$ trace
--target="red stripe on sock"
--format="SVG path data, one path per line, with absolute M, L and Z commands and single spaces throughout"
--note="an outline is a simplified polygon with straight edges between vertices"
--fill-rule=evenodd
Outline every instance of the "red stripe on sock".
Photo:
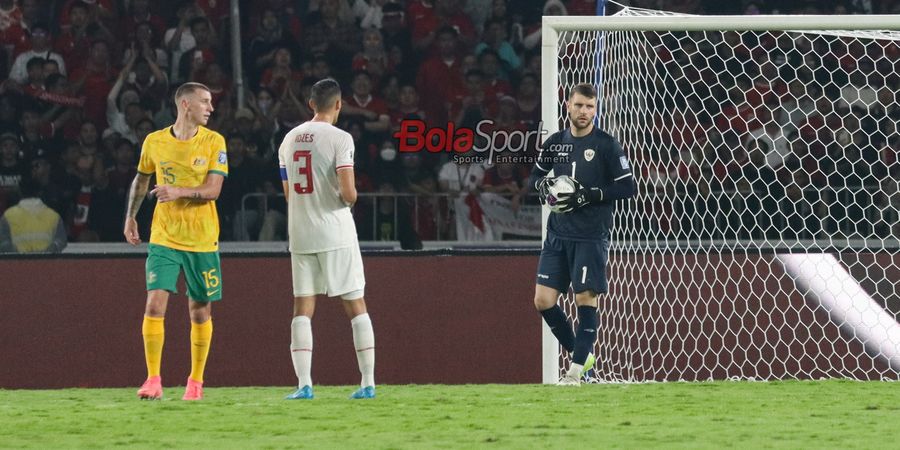
M 308 349 L 302 348 L 300 349 L 292 349 L 292 352 L 311 352 L 312 350 L 313 349 Z
M 366 348 L 360 349 L 355 350 L 358 352 L 361 352 L 369 350 L 372 350 L 376 347 L 372 346 Z

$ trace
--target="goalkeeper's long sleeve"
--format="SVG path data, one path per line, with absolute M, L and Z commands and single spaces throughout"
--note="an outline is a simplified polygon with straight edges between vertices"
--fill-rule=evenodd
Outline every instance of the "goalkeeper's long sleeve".
M 636 194 L 636 184 L 633 176 L 629 176 L 614 182 L 608 186 L 607 186 L 598 190 L 603 194 L 600 197 L 599 201 L 612 201 L 630 198 Z M 592 201 L 595 201 L 595 195 L 592 191 Z

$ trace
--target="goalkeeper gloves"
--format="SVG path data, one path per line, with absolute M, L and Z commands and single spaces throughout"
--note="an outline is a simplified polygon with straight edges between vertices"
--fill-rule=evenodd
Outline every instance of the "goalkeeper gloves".
M 603 192 L 598 188 L 587 189 L 576 180 L 572 179 L 575 189 L 573 193 L 564 195 L 560 194 L 557 204 L 560 208 L 558 213 L 567 213 L 585 206 L 593 202 L 599 202 L 603 200 Z
M 539 195 L 539 200 L 541 205 L 547 205 L 547 198 L 549 195 L 549 188 L 552 183 L 552 179 L 548 177 L 540 177 L 535 183 L 535 187 Z

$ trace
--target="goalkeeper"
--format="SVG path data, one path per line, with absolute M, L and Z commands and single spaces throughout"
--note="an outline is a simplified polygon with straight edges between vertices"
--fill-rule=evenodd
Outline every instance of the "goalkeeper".
M 560 343 L 572 356 L 572 364 L 560 381 L 562 385 L 579 385 L 583 375 L 593 366 L 595 358 L 592 352 L 598 325 L 597 309 L 599 295 L 607 292 L 606 268 L 615 201 L 634 196 L 636 189 L 629 162 L 620 145 L 613 137 L 593 126 L 597 111 L 597 92 L 591 84 L 584 83 L 574 86 L 568 97 L 567 109 L 570 128 L 552 134 L 544 143 L 525 190 L 533 186 L 538 190 L 542 204 L 546 204 L 556 178 L 546 177 L 552 171 L 555 177 L 568 176 L 575 188 L 571 194 L 560 193 L 550 198 L 554 211 L 549 216 L 546 239 L 541 252 L 536 279 L 534 304 Z M 568 291 L 570 283 L 575 294 L 578 317 L 578 329 L 575 333 L 565 313 L 557 303 L 558 295 Z

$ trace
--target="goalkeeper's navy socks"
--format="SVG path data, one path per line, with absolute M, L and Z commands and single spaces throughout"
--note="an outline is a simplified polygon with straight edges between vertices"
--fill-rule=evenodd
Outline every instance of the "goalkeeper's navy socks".
M 590 306 L 578 306 L 578 317 L 579 321 L 578 325 L 577 334 L 575 338 L 574 351 L 572 361 L 577 364 L 584 365 L 588 355 L 592 351 L 596 337 L 598 324 L 597 308 Z
M 559 304 L 540 312 L 548 326 L 563 348 L 571 354 L 574 348 L 575 337 L 570 324 L 565 314 Z

